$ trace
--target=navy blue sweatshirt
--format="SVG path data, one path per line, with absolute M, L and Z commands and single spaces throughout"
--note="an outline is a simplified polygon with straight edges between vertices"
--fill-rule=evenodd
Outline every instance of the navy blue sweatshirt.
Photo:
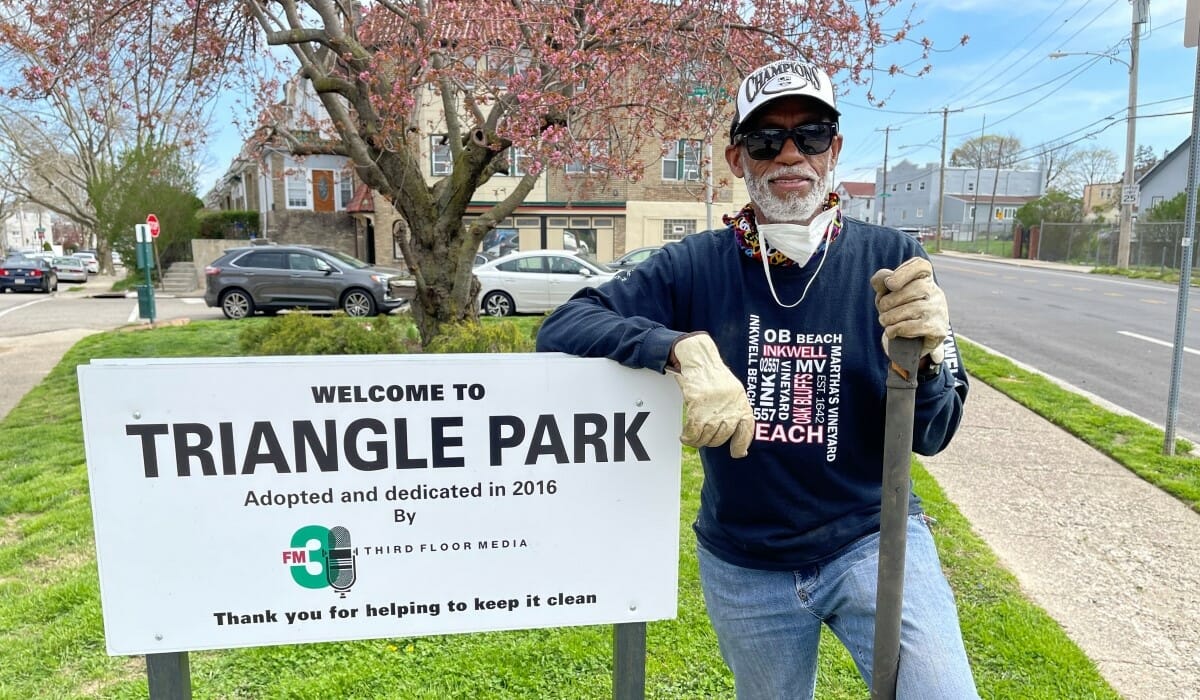
M 746 459 L 731 459 L 727 445 L 699 450 L 705 474 L 695 532 L 706 548 L 730 563 L 750 568 L 788 570 L 820 562 L 854 540 L 879 528 L 887 359 L 869 277 L 879 268 L 895 268 L 912 256 L 927 256 L 919 243 L 901 232 L 848 219 L 839 237 L 804 266 L 770 267 L 772 281 L 781 303 L 793 304 L 819 269 L 803 302 L 788 310 L 773 299 L 761 262 L 744 254 L 730 228 L 690 236 L 598 288 L 583 290 L 547 318 L 538 335 L 537 350 L 613 359 L 626 366 L 664 371 L 672 342 L 684 332 L 705 331 L 713 338 L 725 362 L 743 383 L 755 413 L 755 434 Z M 943 371 L 918 383 L 913 448 L 918 454 L 935 454 L 947 445 L 960 421 L 968 382 L 952 336 L 946 339 Z M 920 501 L 912 494 L 909 511 L 920 513 Z

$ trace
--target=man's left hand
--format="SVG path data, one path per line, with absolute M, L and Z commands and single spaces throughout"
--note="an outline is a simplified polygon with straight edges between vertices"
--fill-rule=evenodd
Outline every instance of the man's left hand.
M 869 281 L 876 294 L 876 307 L 879 314 L 879 323 L 885 328 L 882 342 L 886 353 L 889 339 L 897 337 L 918 338 L 923 340 L 922 355 L 929 354 L 932 364 L 940 364 L 944 358 L 943 342 L 949 332 L 948 308 L 944 294 L 933 279 L 932 264 L 926 259 L 918 256 L 908 259 L 894 270 L 884 268 L 875 272 Z

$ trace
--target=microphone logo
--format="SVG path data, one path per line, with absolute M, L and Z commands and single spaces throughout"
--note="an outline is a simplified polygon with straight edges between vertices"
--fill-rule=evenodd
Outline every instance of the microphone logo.
M 339 593 L 341 598 L 345 598 L 347 593 L 356 581 L 356 557 L 351 544 L 351 537 L 348 529 L 342 526 L 335 526 L 329 530 L 327 548 L 324 553 L 326 561 L 326 572 L 329 586 Z
M 282 563 L 289 568 L 294 583 L 309 589 L 333 588 L 343 599 L 357 580 L 356 564 L 357 553 L 352 544 L 349 529 L 343 526 L 326 527 L 321 525 L 312 524 L 301 527 L 293 533 L 289 548 L 282 551 Z

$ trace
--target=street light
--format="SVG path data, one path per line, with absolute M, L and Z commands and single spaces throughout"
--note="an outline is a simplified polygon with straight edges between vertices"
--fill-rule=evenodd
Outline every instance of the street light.
M 1057 51 L 1048 55 L 1052 59 L 1073 55 L 1089 55 L 1102 57 L 1125 64 L 1129 70 L 1125 165 L 1121 198 L 1121 212 L 1116 265 L 1120 269 L 1129 268 L 1133 205 L 1138 202 L 1138 195 L 1134 181 L 1134 162 L 1138 67 L 1139 45 L 1139 24 L 1144 23 L 1148 2 L 1131 2 L 1133 11 L 1130 41 L 1130 61 L 1127 62 L 1113 53 L 1081 52 L 1067 52 Z

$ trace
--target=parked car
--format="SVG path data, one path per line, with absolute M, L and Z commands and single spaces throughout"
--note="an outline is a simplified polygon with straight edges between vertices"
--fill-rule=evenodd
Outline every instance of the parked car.
M 662 250 L 662 246 L 650 246 L 635 249 L 628 252 L 617 259 L 606 265 L 616 271 L 632 269 Z
M 85 264 L 88 272 L 94 274 L 99 273 L 99 261 L 95 253 L 84 251 L 77 251 L 71 256 L 81 259 Z
M 613 277 L 614 273 L 581 257 L 577 252 L 565 251 L 541 250 L 514 253 L 475 267 L 473 271 L 481 285 L 479 296 L 481 310 L 486 314 L 494 316 L 506 316 L 518 313 L 539 313 L 553 309 L 564 302 L 580 289 L 597 286 Z
M 486 263 L 490 261 L 489 257 L 481 253 L 474 254 L 473 267 Z
M 76 282 L 88 282 L 88 271 L 87 266 L 83 259 L 72 256 L 56 256 L 50 261 L 57 274 L 59 281 Z
M 291 308 L 325 309 L 343 309 L 349 316 L 362 317 L 389 312 L 407 303 L 412 297 L 415 289 L 410 280 L 403 280 L 401 270 L 373 266 L 344 253 L 325 247 L 293 245 L 262 245 L 230 249 L 205 268 L 206 283 L 205 300 L 208 306 L 221 308 L 227 318 L 240 319 L 260 311 L 268 313 Z
M 0 292 L 11 290 L 16 291 L 41 291 L 48 293 L 58 290 L 58 277 L 50 262 L 39 257 L 12 256 L 0 263 Z

